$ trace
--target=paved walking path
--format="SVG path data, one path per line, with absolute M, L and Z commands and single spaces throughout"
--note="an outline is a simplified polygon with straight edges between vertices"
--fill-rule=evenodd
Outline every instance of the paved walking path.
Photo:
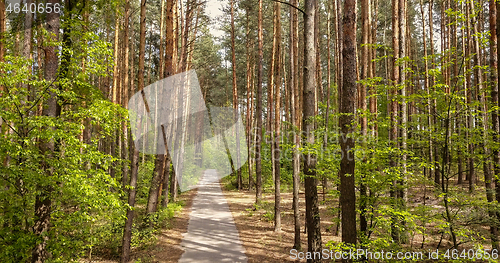
M 193 202 L 187 233 L 184 236 L 181 246 L 185 251 L 179 262 L 182 263 L 191 263 L 240 262 L 247 262 L 247 258 L 244 252 L 245 251 L 240 240 L 233 218 L 226 200 L 222 192 L 219 182 L 219 178 L 215 170 L 206 170 L 203 177 L 198 185 L 198 192 Z

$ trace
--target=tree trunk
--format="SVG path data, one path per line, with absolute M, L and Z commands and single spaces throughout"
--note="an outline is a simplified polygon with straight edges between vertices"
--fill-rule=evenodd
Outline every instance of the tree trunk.
M 305 4 L 304 25 L 304 39 L 305 43 L 304 48 L 304 81 L 303 96 L 304 100 L 303 109 L 303 132 L 306 138 L 304 143 L 306 147 L 311 147 L 314 143 L 314 122 L 316 103 L 315 97 L 316 73 L 316 45 L 314 35 L 314 24 L 316 8 L 316 0 L 306 0 Z M 308 252 L 312 253 L 321 251 L 321 241 L 320 220 L 317 188 L 318 180 L 316 177 L 316 156 L 310 153 L 305 156 L 304 166 L 305 184 L 306 214 L 308 245 Z M 319 258 L 307 259 L 307 262 L 321 262 Z
M 370 34 L 370 25 L 371 19 L 370 0 L 361 0 L 362 24 L 362 48 L 361 71 L 361 80 L 367 81 L 370 61 L 369 59 L 370 55 L 370 48 L 368 45 L 371 39 Z M 360 230 L 362 234 L 366 236 L 367 234 L 368 223 L 366 218 L 367 208 L 367 187 L 364 181 L 364 176 L 361 176 L 360 189 L 360 213 L 359 217 L 360 221 Z M 360 90 L 359 95 L 360 108 L 363 116 L 360 118 L 361 132 L 363 142 L 366 142 L 367 130 L 368 130 L 366 113 L 367 114 L 366 92 L 367 86 L 365 85 L 359 85 Z
M 434 70 L 435 66 L 434 65 L 434 46 L 433 13 L 433 0 L 430 0 L 428 8 L 429 16 L 429 33 L 431 64 L 431 70 Z M 436 166 L 433 170 L 431 168 L 431 178 L 434 174 L 434 183 L 439 186 L 440 180 L 439 170 L 437 167 L 437 149 L 435 144 L 432 142 L 431 150 L 433 154 L 430 160 L 430 162 Z M 432 124 L 429 128 L 432 134 L 434 130 L 434 125 L 436 125 L 436 99 L 431 99 Z M 435 81 L 434 79 L 434 75 L 431 75 L 431 81 L 429 87 L 432 87 L 432 91 L 434 90 L 433 86 Z
M 480 53 L 478 39 L 476 34 L 477 32 L 477 25 L 474 21 L 470 21 L 472 24 L 472 37 L 471 41 L 474 54 L 473 56 L 474 60 L 474 82 L 476 85 L 476 90 L 480 89 L 482 85 L 482 74 L 479 68 L 481 65 L 479 51 Z M 472 193 L 475 189 L 476 180 L 476 176 L 474 166 L 474 155 L 475 145 L 471 142 L 469 145 L 469 153 L 471 157 L 469 159 L 469 192 Z M 472 115 L 472 111 L 476 110 L 474 105 L 471 104 L 477 99 L 473 95 L 472 86 L 470 86 L 469 95 L 471 96 L 469 102 L 471 105 L 471 110 L 469 121 L 469 130 L 473 130 L 476 124 L 476 120 Z M 470 16 L 474 14 L 474 7 L 475 3 L 466 3 L 467 9 L 466 16 Z M 469 20 L 470 19 L 467 19 L 468 24 Z M 475 19 L 471 17 L 472 20 Z
M 433 162 L 433 147 L 432 134 L 430 131 L 432 128 L 432 107 L 431 105 L 429 75 L 427 52 L 426 29 L 425 16 L 423 6 L 424 5 L 423 0 L 420 0 L 420 8 L 422 19 L 423 44 L 424 58 L 424 79 L 425 77 L 424 84 L 424 89 L 427 93 L 428 98 L 427 101 L 427 107 L 429 138 L 428 142 L 429 144 L 429 162 Z M 429 169 L 431 175 L 432 177 L 432 169 Z
M 52 203 L 51 194 L 53 190 L 50 185 L 38 185 L 38 187 L 35 203 L 34 215 L 36 219 L 33 228 L 33 233 L 38 239 L 32 253 L 32 262 L 44 262 L 49 256 L 47 252 L 47 242 L 49 237 L 48 232 L 51 222 Z M 44 79 L 50 83 L 56 79 L 58 68 L 57 46 L 45 46 L 45 64 Z M 57 100 L 56 92 L 49 90 L 49 97 L 46 101 L 45 106 L 42 111 L 42 116 L 56 118 L 60 116 L 61 108 Z M 46 31 L 55 37 L 51 41 L 59 41 L 60 14 L 55 12 L 46 13 Z M 56 158 L 54 153 L 56 146 L 54 140 L 40 141 L 40 150 L 42 155 L 47 159 Z M 47 178 L 53 176 L 53 170 L 48 163 L 44 161 L 41 165 Z M 55 4 L 61 4 L 59 0 L 49 0 L 48 3 Z M 55 127 L 45 127 L 51 129 Z
M 325 122 L 325 133 L 323 139 L 323 147 L 324 151 L 327 151 L 328 143 L 329 117 L 330 118 L 329 111 L 330 113 L 330 102 L 331 80 L 331 14 L 332 10 L 330 1 L 327 5 L 327 84 L 326 101 L 327 107 L 326 105 Z M 324 175 L 322 185 L 323 183 L 323 201 L 326 201 L 326 197 L 328 185 L 328 176 Z
M 371 133 L 374 138 L 378 136 L 377 111 L 378 111 L 377 100 L 377 94 L 376 85 L 371 85 L 370 88 L 370 112 L 371 118 L 375 121 L 371 129 Z M 371 37 L 372 37 L 371 41 L 372 45 L 377 43 L 377 24 L 378 4 L 378 0 L 373 0 L 374 9 L 373 15 L 372 30 Z M 377 57 L 376 54 L 377 48 L 372 47 L 372 51 L 371 58 L 372 59 L 371 66 L 369 69 L 369 77 L 372 78 L 376 76 L 377 67 L 375 58 Z
M 398 205 L 398 209 L 404 210 L 406 205 L 406 200 L 407 192 L 406 188 L 407 166 L 407 155 L 406 153 L 407 147 L 408 129 L 407 124 L 408 120 L 406 99 L 407 93 L 406 73 L 405 72 L 407 66 L 406 62 L 402 62 L 399 68 L 400 83 L 402 84 L 401 93 L 401 128 L 400 126 L 402 140 L 401 141 L 402 156 L 400 165 L 402 170 L 402 174 L 401 178 L 397 183 L 399 188 L 397 193 Z M 407 55 L 406 39 L 407 35 L 406 28 L 407 30 L 406 17 L 406 0 L 399 0 L 399 14 L 400 40 L 399 58 L 404 59 Z M 407 236 L 405 231 L 401 231 L 401 238 L 403 243 L 407 243 Z M 406 223 L 402 221 L 400 223 L 403 227 Z
M 160 39 L 159 56 L 158 73 L 159 79 L 162 79 L 164 74 L 164 60 L 165 58 L 164 54 L 165 44 L 164 39 L 164 35 L 166 31 L 165 29 L 166 11 L 165 0 L 160 0 L 161 4 L 160 28 Z
M 149 214 L 153 213 L 157 211 L 157 204 L 160 186 L 163 180 L 162 179 L 164 172 L 164 170 L 165 154 L 157 154 L 155 158 L 155 166 L 153 171 L 153 175 L 151 180 L 151 184 L 149 190 L 147 206 L 146 213 Z
M 167 153 L 166 157 L 166 161 L 164 163 L 164 167 L 163 184 L 164 198 L 162 202 L 162 207 L 165 208 L 168 206 L 169 198 L 169 188 L 170 170 L 171 160 L 169 155 Z
M 393 149 L 397 148 L 397 133 L 398 135 L 397 126 L 398 105 L 397 100 L 397 85 L 399 84 L 400 76 L 399 67 L 397 63 L 400 54 L 399 47 L 399 0 L 392 0 L 392 22 L 393 36 L 392 43 L 393 47 L 392 70 L 392 85 L 390 93 L 390 103 L 389 107 L 390 117 L 389 140 Z M 399 243 L 399 232 L 397 226 L 397 218 L 393 217 L 391 224 L 391 235 L 395 243 Z M 397 197 L 397 181 L 393 180 L 390 192 L 390 197 L 396 201 Z M 397 168 L 396 156 L 390 155 L 390 165 L 393 169 Z M 397 210 L 397 205 L 392 208 Z
M 356 0 L 346 0 L 344 5 L 343 30 L 343 47 L 342 51 L 343 79 L 341 92 L 339 96 L 341 100 L 339 109 L 339 113 L 342 114 L 339 119 L 339 124 L 341 132 L 341 138 L 340 143 L 341 151 L 340 172 L 339 170 L 340 182 L 340 201 L 342 212 L 341 220 L 342 224 L 342 242 L 351 245 L 356 244 L 357 235 L 356 234 L 356 206 L 355 183 L 354 175 L 355 169 L 354 149 L 355 143 L 352 136 L 353 130 L 351 124 L 354 119 L 354 115 L 355 111 L 354 107 L 355 103 L 356 85 L 357 76 L 356 71 L 357 66 L 356 59 Z
M 249 191 L 252 190 L 254 182 L 253 181 L 252 159 L 250 149 L 251 151 L 252 137 L 252 125 L 253 117 L 252 119 L 253 105 L 253 92 L 252 77 L 253 79 L 252 70 L 252 60 L 253 40 L 250 35 L 250 5 L 248 5 L 246 11 L 246 74 L 247 96 L 247 112 L 246 116 L 247 126 L 246 126 L 248 150 L 247 154 L 248 170 L 248 187 Z
M 127 210 L 127 217 L 126 222 L 124 227 L 124 231 L 122 243 L 122 257 L 121 259 L 122 263 L 128 263 L 130 256 L 130 251 L 134 213 L 133 209 L 135 205 L 136 189 L 137 185 L 138 169 L 139 151 L 137 147 L 133 147 L 133 151 L 131 163 L 131 173 L 129 194 L 128 201 L 129 208 Z M 144 68 L 145 46 L 146 11 L 146 0 L 141 0 L 140 23 L 139 57 L 138 82 L 138 87 L 139 91 L 142 91 L 144 87 Z
M 491 106 L 494 107 L 498 105 L 498 64 L 497 33 L 497 6 L 494 0 L 490 0 L 489 3 L 490 15 L 489 19 L 490 29 L 490 62 L 491 74 L 490 78 L 491 84 L 491 95 L 490 93 Z M 500 162 L 499 153 L 498 149 L 492 149 L 493 162 L 494 166 L 493 171 L 490 170 L 490 177 L 485 179 L 488 202 L 493 202 L 494 200 L 495 191 L 492 186 L 494 180 L 498 187 L 498 181 L 493 179 L 500 175 L 499 173 L 498 166 Z M 497 111 L 492 111 L 491 117 L 492 119 L 492 138 L 494 142 L 498 142 L 499 123 Z M 498 226 L 495 224 L 491 224 L 490 228 L 492 247 L 492 249 L 500 249 L 498 238 Z M 497 219 L 496 213 L 490 210 L 489 214 L 492 220 Z M 483 131 L 487 133 L 487 128 Z M 489 169 L 485 169 L 485 171 Z
M 231 0 L 230 4 L 231 8 L 231 48 L 232 58 L 231 62 L 232 66 L 232 75 L 233 97 L 233 104 L 235 119 L 238 117 L 238 94 L 236 74 L 236 63 L 235 36 L 234 13 L 234 0 Z M 238 190 L 242 189 L 242 175 L 240 167 L 240 154 L 236 154 L 236 164 L 238 168 L 237 171 L 237 186 Z M 239 153 L 240 144 L 239 146 L 240 139 L 236 139 L 236 145 L 237 153 Z M 239 138 L 239 129 L 236 129 L 236 138 Z
M 129 53 L 129 25 L 130 7 L 129 0 L 126 0 L 125 5 L 125 10 L 124 14 L 125 18 L 124 29 L 124 53 L 125 51 L 124 58 L 123 68 L 124 76 L 124 80 L 122 84 L 123 95 L 122 104 L 124 108 L 128 108 L 129 92 Z M 131 147 L 129 142 L 127 122 L 123 122 L 122 125 L 123 138 L 122 159 L 127 160 L 129 159 L 129 147 Z M 124 162 L 122 170 L 122 188 L 124 190 L 128 180 L 129 170 L 129 166 Z
M 291 99 L 293 107 L 292 114 L 293 112 L 293 122 L 296 130 L 300 127 L 300 121 L 299 114 L 301 114 L 300 106 L 296 107 L 299 101 L 299 88 L 297 75 L 298 71 L 298 11 L 294 8 L 290 6 L 290 85 L 292 93 Z M 294 141 L 293 158 L 293 193 L 294 227 L 294 249 L 301 250 L 300 224 L 299 195 L 300 179 L 300 155 L 299 150 L 301 137 L 297 132 L 294 132 L 292 140 Z M 297 0 L 291 0 L 292 6 L 297 6 Z
M 120 30 L 120 26 L 119 22 L 121 17 L 119 14 L 118 9 L 116 11 L 115 25 L 114 54 L 113 80 L 112 95 L 112 99 L 110 100 L 114 103 L 117 103 L 117 93 L 120 79 L 119 76 L 119 53 L 120 49 L 119 47 L 119 43 L 120 35 L 119 37 Z
M 493 69 L 496 69 L 495 76 L 496 77 L 495 82 L 497 83 L 493 83 L 491 95 L 492 107 L 499 107 L 500 105 L 499 93 L 498 86 L 500 82 L 500 74 L 499 69 L 497 64 L 500 59 L 500 52 L 497 51 L 500 49 L 500 42 L 497 40 L 500 36 L 500 30 L 496 29 L 496 57 L 493 62 L 494 64 Z M 500 152 L 498 149 L 494 149 L 493 154 L 494 165 L 495 191 L 496 199 L 497 203 L 500 203 Z M 492 111 L 492 119 L 493 139 L 496 143 L 500 143 L 500 117 L 498 111 Z M 500 24 L 500 17 L 495 13 L 496 22 L 495 25 Z M 496 210 L 496 217 L 497 223 L 500 219 L 500 212 Z M 500 10 L 500 2 L 496 2 L 496 11 Z
M 255 144 L 256 142 L 255 149 L 256 173 L 256 203 L 260 203 L 262 196 L 262 170 L 261 155 L 262 133 L 262 101 L 263 61 L 263 33 L 262 16 L 263 0 L 259 0 L 258 21 L 258 71 L 257 73 L 258 77 L 257 90 L 256 117 L 257 121 L 256 126 L 256 130 L 257 134 Z
M 274 232 L 281 232 L 281 213 L 280 204 L 281 200 L 280 191 L 280 144 L 280 136 L 281 114 L 280 116 L 281 108 L 281 39 L 281 3 L 275 3 L 276 31 L 275 37 L 276 39 L 276 55 L 274 56 L 277 60 L 277 63 L 275 63 L 275 93 L 274 128 L 274 158 L 273 162 L 275 174 L 275 219 Z

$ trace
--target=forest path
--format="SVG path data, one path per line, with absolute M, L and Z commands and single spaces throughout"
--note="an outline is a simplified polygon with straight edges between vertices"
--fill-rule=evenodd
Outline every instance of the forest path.
M 178 262 L 182 263 L 243 262 L 247 262 L 247 257 L 234 222 L 234 220 L 225 197 L 223 194 L 219 181 L 219 176 L 215 170 L 206 170 L 203 177 L 198 185 L 198 191 L 192 206 L 187 233 L 185 233 L 182 241 L 181 246 L 185 251 Z

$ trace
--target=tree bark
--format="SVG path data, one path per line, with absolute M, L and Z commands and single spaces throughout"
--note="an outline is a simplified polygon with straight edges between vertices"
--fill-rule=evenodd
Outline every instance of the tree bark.
M 371 40 L 370 33 L 370 25 L 371 19 L 370 0 L 361 0 L 362 26 L 362 44 L 361 75 L 361 80 L 367 81 L 370 62 L 369 58 L 370 56 L 370 49 L 369 45 Z M 367 234 L 368 223 L 366 218 L 367 208 L 367 187 L 364 181 L 364 177 L 363 175 L 360 184 L 360 213 L 359 217 L 360 221 L 360 230 L 362 234 L 366 236 Z M 359 99 L 362 116 L 360 117 L 361 133 L 363 137 L 363 142 L 365 142 L 365 138 L 367 134 L 368 127 L 366 114 L 367 114 L 366 92 L 367 86 L 364 85 L 357 86 L 361 89 Z
M 253 79 L 252 70 L 252 60 L 253 40 L 250 34 L 250 10 L 251 5 L 247 5 L 246 12 L 246 74 L 247 96 L 247 112 L 246 116 L 247 126 L 246 125 L 248 152 L 247 151 L 248 159 L 247 158 L 248 165 L 248 187 L 249 191 L 252 190 L 254 184 L 251 152 L 250 152 L 252 141 L 252 124 L 253 120 L 252 116 L 253 108 L 253 92 L 252 77 Z
M 164 52 L 165 46 L 164 37 L 166 30 L 165 31 L 166 13 L 166 7 L 165 0 L 160 0 L 161 4 L 160 28 L 160 41 L 159 56 L 158 75 L 160 80 L 163 77 L 165 68 L 164 67 L 164 61 L 165 57 Z
M 277 2 L 275 5 L 276 10 L 275 14 L 276 20 L 276 53 L 275 58 L 277 59 L 277 63 L 275 63 L 275 83 L 276 85 L 274 90 L 275 92 L 274 128 L 274 158 L 273 162 L 275 174 L 275 221 L 274 232 L 281 232 L 281 212 L 280 205 L 281 201 L 280 188 L 280 178 L 281 180 L 280 171 L 281 166 L 280 163 L 280 153 L 281 151 L 280 146 L 280 142 L 281 110 L 281 87 L 282 83 L 281 68 L 281 62 L 282 58 L 281 53 L 281 3 Z
M 356 234 L 356 206 L 355 183 L 355 166 L 354 151 L 355 143 L 352 136 L 353 130 L 351 124 L 354 119 L 354 115 L 355 111 L 354 107 L 355 103 L 356 85 L 357 76 L 356 71 L 357 67 L 356 58 L 356 0 L 346 0 L 344 4 L 343 31 L 343 47 L 342 51 L 343 79 L 341 92 L 339 96 L 341 99 L 339 110 L 340 115 L 339 122 L 341 133 L 340 146 L 341 150 L 340 173 L 339 171 L 340 180 L 340 201 L 342 212 L 341 220 L 342 224 L 342 242 L 351 245 L 356 244 L 357 235 Z M 344 262 L 349 262 L 349 260 L 344 260 Z
M 300 119 L 299 114 L 301 114 L 300 106 L 296 107 L 299 101 L 299 88 L 297 75 L 298 71 L 298 11 L 294 8 L 290 7 L 290 85 L 292 93 L 291 99 L 293 107 L 292 111 L 294 127 L 296 131 L 300 128 Z M 294 230 L 294 249 L 301 250 L 300 224 L 299 195 L 300 179 L 300 155 L 299 150 L 301 138 L 299 132 L 293 132 L 294 149 L 293 150 L 293 196 Z M 291 0 L 292 6 L 297 6 L 297 0 Z
M 491 84 L 491 92 L 490 94 L 491 106 L 494 107 L 498 105 L 498 57 L 497 35 L 499 34 L 497 28 L 497 6 L 494 0 L 490 0 L 489 3 L 490 14 L 489 18 L 490 30 L 490 62 L 491 74 L 490 78 Z M 488 202 L 494 202 L 495 189 L 491 188 L 494 181 L 496 184 L 498 196 L 498 187 L 500 187 L 499 182 L 495 179 L 500 175 L 498 167 L 500 163 L 499 152 L 497 148 L 492 149 L 493 162 L 494 168 L 487 181 L 485 177 Z M 498 143 L 498 137 L 500 129 L 498 115 L 498 111 L 492 111 L 491 117 L 492 119 L 492 137 L 493 141 Z M 493 223 L 490 227 L 491 240 L 492 244 L 492 249 L 500 249 L 498 238 L 498 226 Z M 498 220 L 496 212 L 490 210 L 490 217 Z M 487 133 L 488 129 L 483 132 Z
M 258 68 L 257 77 L 258 81 L 257 85 L 256 120 L 257 118 L 256 127 L 256 133 L 257 131 L 256 140 L 255 150 L 256 172 L 256 203 L 260 203 L 262 196 L 262 170 L 261 155 L 262 133 L 262 101 L 263 61 L 263 39 L 262 16 L 263 0 L 259 0 L 258 21 Z
M 400 83 L 402 84 L 401 93 L 401 125 L 400 129 L 402 138 L 401 143 L 401 148 L 403 152 L 401 158 L 401 169 L 402 177 L 397 181 L 398 187 L 397 195 L 398 203 L 398 209 L 404 210 L 406 206 L 406 200 L 407 192 L 406 188 L 407 166 L 407 156 L 406 152 L 407 148 L 408 130 L 407 124 L 408 120 L 408 114 L 406 98 L 407 94 L 407 80 L 405 71 L 407 66 L 406 62 L 402 62 L 399 68 Z M 404 59 L 407 55 L 407 45 L 406 39 L 407 35 L 406 12 L 406 0 L 399 0 L 399 9 L 400 47 L 399 51 L 400 53 L 399 58 Z M 405 231 L 402 231 L 400 236 L 402 243 L 407 243 L 407 236 Z M 404 220 L 399 223 L 403 226 L 405 225 Z
M 236 63 L 235 36 L 234 13 L 234 0 L 231 0 L 230 4 L 231 8 L 231 53 L 232 75 L 233 97 L 233 106 L 235 113 L 235 120 L 238 115 L 238 92 L 236 74 Z M 238 169 L 237 172 L 237 186 L 238 190 L 242 189 L 242 175 L 240 167 L 240 155 L 236 153 L 236 161 Z M 236 149 L 239 154 L 239 139 L 236 139 Z M 236 129 L 236 138 L 239 138 L 239 133 L 239 129 Z
M 124 61 L 123 66 L 124 80 L 122 83 L 122 93 L 123 97 L 122 100 L 122 104 L 124 108 L 128 108 L 129 92 L 129 59 L 130 55 L 129 48 L 129 27 L 130 5 L 129 0 L 126 0 L 125 4 L 124 19 L 125 17 L 124 28 L 124 34 L 123 38 L 124 44 Z M 127 160 L 129 159 L 129 150 L 130 144 L 128 134 L 128 126 L 125 120 L 122 124 L 123 140 L 122 155 L 122 159 Z M 125 189 L 128 180 L 129 170 L 129 166 L 124 162 L 122 170 L 122 189 L 126 190 Z
M 390 117 L 389 140 L 393 149 L 397 148 L 397 133 L 398 135 L 397 126 L 397 116 L 398 112 L 397 93 L 400 76 L 399 67 L 397 63 L 400 54 L 399 47 L 399 8 L 399 0 L 392 0 L 392 24 L 393 34 L 392 43 L 393 47 L 392 70 L 391 74 L 393 87 L 390 88 L 390 94 L 389 111 Z M 397 226 L 397 218 L 392 218 L 391 227 L 391 235 L 395 243 L 399 243 L 399 232 Z M 396 201 L 397 197 L 397 181 L 393 180 L 390 192 L 390 197 Z M 393 153 L 390 157 L 389 164 L 393 169 L 397 168 L 396 156 Z M 392 208 L 397 210 L 397 204 Z
M 316 45 L 314 36 L 315 14 L 317 5 L 315 0 L 306 0 L 305 4 L 304 25 L 304 39 L 305 43 L 304 48 L 304 81 L 303 96 L 304 100 L 303 111 L 303 132 L 306 138 L 304 143 L 306 147 L 311 147 L 314 143 L 314 120 L 316 104 L 315 96 L 316 74 Z M 321 251 L 321 236 L 320 225 L 319 204 L 317 190 L 318 179 L 316 177 L 316 156 L 309 153 L 305 157 L 304 167 L 305 183 L 306 215 L 308 244 L 308 252 L 312 253 Z M 319 258 L 307 259 L 307 262 L 321 262 Z
M 500 59 L 500 52 L 497 51 L 500 49 L 500 42 L 497 40 L 500 36 L 500 30 L 496 29 L 496 57 L 493 63 L 493 68 L 496 69 L 495 76 L 496 78 L 493 84 L 491 95 L 492 107 L 500 107 L 500 102 L 498 86 L 500 82 L 500 74 L 499 69 L 497 64 Z M 493 152 L 494 165 L 495 185 L 495 195 L 497 203 L 500 203 L 500 152 L 497 148 Z M 493 139 L 496 143 L 500 143 L 500 118 L 498 110 L 492 112 L 492 119 Z M 496 2 L 496 10 L 495 17 L 496 21 L 495 25 L 500 25 L 500 16 L 497 15 L 498 10 L 500 10 L 500 2 Z M 497 222 L 500 221 L 500 212 L 496 210 L 496 218 Z
M 160 186 L 162 182 L 162 178 L 164 174 L 164 169 L 165 155 L 163 154 L 157 154 L 155 158 L 155 166 L 153 171 L 153 175 L 151 180 L 151 184 L 149 190 L 147 206 L 146 213 L 149 214 L 156 212 L 157 210 L 159 190 Z
M 171 174 L 170 172 L 171 160 L 169 155 L 166 155 L 166 159 L 164 163 L 164 167 L 163 184 L 164 198 L 162 202 L 162 207 L 165 208 L 168 206 L 169 198 L 169 181 Z
M 122 263 L 128 263 L 130 256 L 130 251 L 132 232 L 134 213 L 133 209 L 135 206 L 137 186 L 139 151 L 138 147 L 133 147 L 133 151 L 131 163 L 131 172 L 130 187 L 128 201 L 129 208 L 127 210 L 127 218 L 125 223 L 122 244 L 122 257 L 121 259 Z M 146 0 L 141 0 L 140 23 L 139 55 L 138 83 L 138 87 L 139 91 L 142 91 L 144 87 L 144 68 L 145 46 L 146 11 Z
M 47 250 L 47 242 L 49 237 L 48 233 L 51 222 L 52 202 L 51 195 L 54 189 L 49 185 L 37 185 L 38 190 L 35 199 L 35 207 L 34 212 L 35 220 L 33 228 L 33 233 L 38 239 L 34 248 L 33 248 L 31 261 L 36 263 L 43 262 L 49 257 Z M 50 83 L 56 79 L 58 68 L 57 46 L 45 46 L 45 64 L 44 79 Z M 42 116 L 56 118 L 60 116 L 61 108 L 58 103 L 57 94 L 53 91 L 49 91 L 49 98 L 45 101 L 45 106 L 42 111 Z M 55 12 L 46 13 L 46 29 L 53 41 L 59 41 L 60 14 Z M 56 143 L 54 140 L 40 141 L 40 148 L 41 154 L 45 156 L 44 159 L 48 159 L 55 158 Z M 51 177 L 53 174 L 53 169 L 47 162 L 43 161 L 41 165 L 46 176 Z M 48 3 L 55 4 L 61 4 L 59 0 L 49 0 Z M 54 127 L 46 127 L 49 129 L 54 129 Z

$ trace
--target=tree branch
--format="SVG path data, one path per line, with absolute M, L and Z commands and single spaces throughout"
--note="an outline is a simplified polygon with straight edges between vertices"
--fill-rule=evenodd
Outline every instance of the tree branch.
M 270 0 L 272 1 L 282 3 L 287 5 L 298 10 L 299 11 L 304 15 L 306 15 L 304 11 L 296 6 L 293 5 L 287 2 L 282 1 L 278 0 Z

